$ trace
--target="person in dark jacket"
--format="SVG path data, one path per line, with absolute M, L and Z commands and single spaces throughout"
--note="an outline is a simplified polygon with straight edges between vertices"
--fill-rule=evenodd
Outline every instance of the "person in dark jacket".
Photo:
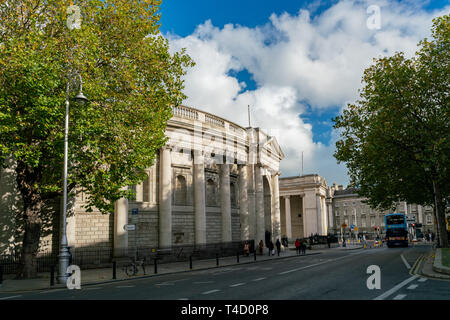
M 280 243 L 279 239 L 277 239 L 276 244 L 277 251 L 277 255 L 280 256 L 281 246 L 281 241 Z
M 301 243 L 301 249 L 302 255 L 303 255 L 307 254 L 305 253 L 307 245 L 306 239 L 305 241 L 304 239 Z
M 263 255 L 263 252 L 264 244 L 262 240 L 260 240 L 259 245 L 259 251 L 260 255 Z
M 274 245 L 272 241 L 270 239 L 268 245 L 269 252 L 269 256 L 273 255 Z

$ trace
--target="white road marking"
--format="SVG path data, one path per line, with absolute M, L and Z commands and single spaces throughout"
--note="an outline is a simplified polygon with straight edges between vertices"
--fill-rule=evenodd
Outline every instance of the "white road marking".
M 306 266 L 299 268 L 293 269 L 279 273 L 277 274 L 282 275 L 287 274 L 293 272 L 298 271 L 311 267 L 319 265 L 326 263 L 327 262 L 320 262 L 322 263 L 318 263 Z
M 220 291 L 219 289 L 216 289 L 208 291 L 201 293 L 204 295 L 210 294 L 213 293 Z
M 373 300 L 382 300 L 396 292 L 409 283 L 413 281 L 419 277 L 416 275 L 413 276 L 405 280 L 389 290 L 377 297 Z
M 116 286 L 116 288 L 131 288 L 136 286 L 133 285 L 125 285 L 121 286 Z
M 13 299 L 14 298 L 21 297 L 21 295 L 15 295 L 17 296 L 12 296 L 1 298 L 0 299 L 1 300 Z
M 401 300 L 407 296 L 404 294 L 400 294 L 396 296 L 392 299 L 395 300 Z
M 193 284 L 207 284 L 214 283 L 214 281 L 200 281 L 196 282 L 193 282 Z
M 261 277 L 263 278 L 258 278 L 251 281 L 256 281 L 254 282 L 259 281 L 266 279 L 265 277 Z
M 327 260 L 314 264 L 298 268 L 286 271 L 277 274 L 281 275 L 297 271 L 309 268 L 315 266 L 340 260 L 346 258 L 351 257 L 355 255 L 361 254 L 367 251 L 360 251 L 362 252 L 352 253 L 350 254 L 345 256 L 334 259 Z
M 406 260 L 404 256 L 403 255 L 402 253 L 400 256 L 408 270 L 412 268 L 411 267 L 407 261 Z
M 188 298 L 180 298 L 177 300 L 188 300 Z
M 412 284 L 414 285 L 410 285 L 410 286 L 406 288 L 409 290 L 413 290 L 417 288 L 419 286 L 415 284 Z
M 428 279 L 423 277 L 419 279 L 418 282 L 423 282 L 428 281 L 426 280 Z
M 244 283 L 238 283 L 236 284 L 230 285 L 230 287 L 235 287 L 240 286 L 246 284 Z
M 94 290 L 103 289 L 103 287 L 93 287 L 89 288 L 84 289 L 86 290 Z

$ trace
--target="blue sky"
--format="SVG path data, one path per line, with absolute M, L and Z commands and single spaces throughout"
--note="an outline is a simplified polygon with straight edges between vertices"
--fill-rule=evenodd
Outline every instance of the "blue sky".
M 299 157 L 305 152 L 305 173 L 320 173 L 329 182 L 348 183 L 345 166 L 336 164 L 333 154 L 337 134 L 332 128 L 331 118 L 339 115 L 347 103 L 355 101 L 363 70 L 371 63 L 373 57 L 392 54 L 397 50 L 412 55 L 417 48 L 416 43 L 429 34 L 432 18 L 450 11 L 448 1 L 439 0 L 433 1 L 410 0 L 406 1 L 368 0 L 355 1 L 345 0 L 324 1 L 286 0 L 273 1 L 265 0 L 218 1 L 208 0 L 163 0 L 161 11 L 161 31 L 169 40 L 173 49 L 185 48 L 198 65 L 186 75 L 186 92 L 189 97 L 186 104 L 218 114 L 241 125 L 245 125 L 244 111 L 248 104 L 252 105 L 256 125 L 273 132 L 287 156 L 281 163 L 282 176 L 296 175 L 300 170 Z M 366 10 L 372 4 L 380 7 L 381 29 L 369 30 L 365 22 L 370 16 Z

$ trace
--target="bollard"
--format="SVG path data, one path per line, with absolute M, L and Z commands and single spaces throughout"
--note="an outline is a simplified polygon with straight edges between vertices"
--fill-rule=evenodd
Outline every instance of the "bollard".
M 117 279 L 116 278 L 116 261 L 113 261 L 113 280 Z
M 50 269 L 50 286 L 54 286 L 54 282 L 55 266 L 51 266 Z
M 0 286 L 2 284 L 3 280 L 3 267 L 4 266 L 0 265 Z
M 254 261 L 256 261 L 256 249 L 254 252 Z
M 155 257 L 154 262 L 154 273 L 157 274 L 157 260 Z
M 190 269 L 192 270 L 193 269 L 192 260 L 192 256 L 189 257 Z
M 237 263 L 239 263 L 239 252 L 237 252 Z
M 219 255 L 220 254 L 216 253 L 216 266 L 219 266 Z

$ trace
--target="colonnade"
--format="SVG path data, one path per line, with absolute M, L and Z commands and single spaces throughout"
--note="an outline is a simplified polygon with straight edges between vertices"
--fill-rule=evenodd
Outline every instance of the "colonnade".
M 270 231 L 274 240 L 281 237 L 278 173 L 271 173 L 259 164 L 239 164 L 237 169 L 239 174 L 239 211 L 241 231 L 240 236 L 242 240 L 254 240 L 258 242 L 265 239 L 265 232 Z M 166 146 L 160 149 L 159 168 L 159 248 L 167 248 L 172 246 L 172 194 L 174 187 L 172 183 L 172 171 L 171 148 Z M 194 151 L 193 172 L 194 201 L 195 245 L 206 244 L 206 216 L 205 159 L 202 151 Z M 231 194 L 230 193 L 230 176 L 231 164 L 218 164 L 219 170 L 219 178 L 221 221 L 221 242 L 232 242 Z M 123 226 L 128 220 L 128 200 L 121 199 L 116 202 L 115 211 L 115 220 L 114 246 L 116 254 L 128 247 L 128 241 Z M 265 212 L 263 180 L 265 177 L 271 186 L 271 205 L 270 212 Z M 266 230 L 264 219 L 266 214 L 271 214 L 272 230 Z M 136 185 L 136 201 L 142 201 L 142 185 Z

